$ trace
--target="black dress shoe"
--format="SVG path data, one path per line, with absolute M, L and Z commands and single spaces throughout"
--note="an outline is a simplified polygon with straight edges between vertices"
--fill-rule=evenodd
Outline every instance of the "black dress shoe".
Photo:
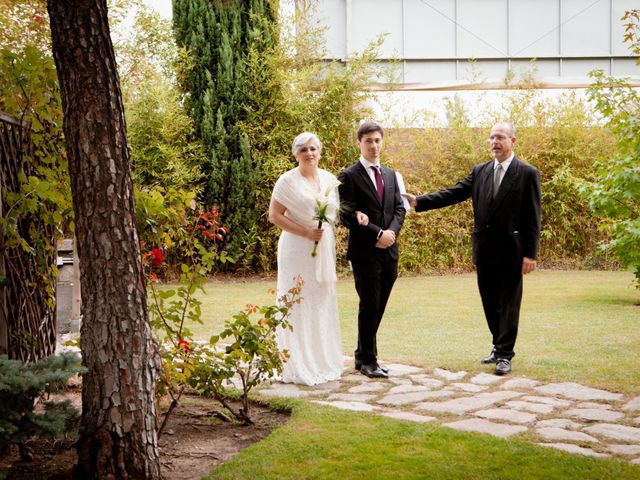
M 362 362 L 357 360 L 356 359 L 354 367 L 356 369 L 354 370 L 360 371 L 362 366 Z M 377 364 L 378 368 L 384 372 L 386 374 L 388 374 L 389 371 L 388 368 L 379 364 Z
M 389 369 L 387 367 L 383 366 L 378 363 L 378 368 L 386 374 L 388 375 L 389 371 Z
M 489 356 L 486 357 L 481 360 L 481 363 L 484 364 L 488 364 L 497 363 L 498 359 L 495 354 L 495 350 L 492 350 Z
M 375 362 L 371 364 L 363 364 L 360 369 L 360 373 L 370 378 L 388 378 L 388 374 L 383 371 Z
M 510 360 L 502 358 L 498 359 L 496 364 L 495 373 L 497 375 L 504 375 L 512 371 L 512 366 Z

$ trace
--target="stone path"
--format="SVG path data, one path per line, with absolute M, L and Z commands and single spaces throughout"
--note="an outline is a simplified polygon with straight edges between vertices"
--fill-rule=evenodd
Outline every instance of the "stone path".
M 312 387 L 275 383 L 258 391 L 262 396 L 295 397 L 342 409 L 370 412 L 398 419 L 417 422 L 436 422 L 443 426 L 465 431 L 481 432 L 505 438 L 526 432 L 538 444 L 573 453 L 602 457 L 616 457 L 640 465 L 640 398 L 587 387 L 576 383 L 563 382 L 546 384 L 512 374 L 502 377 L 487 373 L 467 372 L 453 372 L 441 369 L 430 371 L 407 365 L 389 364 L 389 379 L 370 379 L 352 369 L 353 359 L 345 357 L 345 370 L 340 380 Z

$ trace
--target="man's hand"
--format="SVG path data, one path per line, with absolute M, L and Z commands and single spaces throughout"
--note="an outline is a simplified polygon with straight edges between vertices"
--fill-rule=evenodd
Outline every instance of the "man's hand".
M 525 275 L 535 270 L 536 268 L 536 260 L 527 257 L 523 257 L 522 272 Z
M 375 247 L 383 249 L 387 248 L 391 246 L 395 243 L 396 237 L 395 233 L 391 230 L 384 230 L 382 234 L 376 243 Z
M 356 218 L 358 222 L 359 225 L 367 226 L 369 222 L 369 219 L 367 215 L 362 212 L 358 211 L 356 211 Z
M 405 198 L 408 202 L 411 207 L 414 208 L 417 206 L 417 201 L 416 196 L 408 193 L 401 194 L 401 196 Z

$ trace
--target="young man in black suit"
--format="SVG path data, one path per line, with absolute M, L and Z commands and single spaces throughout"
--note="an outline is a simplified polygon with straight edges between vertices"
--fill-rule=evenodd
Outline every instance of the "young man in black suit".
M 404 220 L 405 211 L 394 171 L 380 165 L 380 153 L 382 148 L 384 131 L 381 126 L 373 122 L 364 122 L 358 130 L 357 135 L 361 156 L 359 160 L 341 173 L 338 178 L 340 182 L 339 191 L 341 206 L 341 221 L 349 230 L 347 258 L 351 262 L 357 292 L 359 296 L 358 329 L 358 343 L 354 354 L 355 368 L 368 377 L 377 378 L 387 378 L 388 370 L 378 364 L 376 336 L 388 299 L 397 276 L 398 260 L 397 237 Z M 361 225 L 356 216 L 356 211 L 368 215 L 368 223 Z
M 515 129 L 511 123 L 503 122 L 494 125 L 490 132 L 489 143 L 494 159 L 484 164 L 476 165 L 468 176 L 453 187 L 417 197 L 409 194 L 405 195 L 411 205 L 418 211 L 440 208 L 461 202 L 471 197 L 474 211 L 474 229 L 472 234 L 473 260 L 476 265 L 478 285 L 485 315 L 493 340 L 493 348 L 489 356 L 483 359 L 482 363 L 496 363 L 495 374 L 502 375 L 510 372 L 518 328 L 523 282 L 523 275 L 535 271 L 540 229 L 540 177 L 536 168 L 515 158 L 512 147 L 516 140 Z

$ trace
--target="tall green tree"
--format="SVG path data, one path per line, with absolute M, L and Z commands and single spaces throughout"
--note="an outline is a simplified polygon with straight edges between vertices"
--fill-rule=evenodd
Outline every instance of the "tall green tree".
M 595 81 L 588 91 L 589 98 L 595 102 L 596 109 L 601 113 L 607 124 L 616 137 L 618 150 L 617 155 L 610 159 L 597 165 L 594 182 L 585 185 L 584 192 L 588 195 L 593 211 L 606 220 L 605 227 L 610 239 L 607 245 L 619 260 L 634 273 L 637 285 L 640 289 L 640 94 L 626 82 L 607 76 L 601 71 L 596 71 L 591 74 Z M 625 38 L 634 54 L 640 55 L 640 10 L 630 10 L 625 15 Z
M 218 205 L 224 217 L 223 221 L 231 233 L 226 249 L 230 256 L 243 256 L 245 265 L 251 262 L 252 253 L 246 247 L 255 231 L 258 213 L 255 207 L 261 166 L 260 158 L 252 155 L 248 137 L 239 124 L 247 118 L 247 112 L 252 109 L 250 94 L 255 82 L 246 66 L 250 51 L 269 49 L 277 40 L 277 0 L 234 0 L 222 1 L 200 0 L 174 0 L 174 27 L 177 44 L 189 52 L 193 68 L 184 76 L 183 86 L 187 94 L 187 103 L 205 147 L 207 158 L 204 173 L 207 179 L 202 200 L 210 206 Z

